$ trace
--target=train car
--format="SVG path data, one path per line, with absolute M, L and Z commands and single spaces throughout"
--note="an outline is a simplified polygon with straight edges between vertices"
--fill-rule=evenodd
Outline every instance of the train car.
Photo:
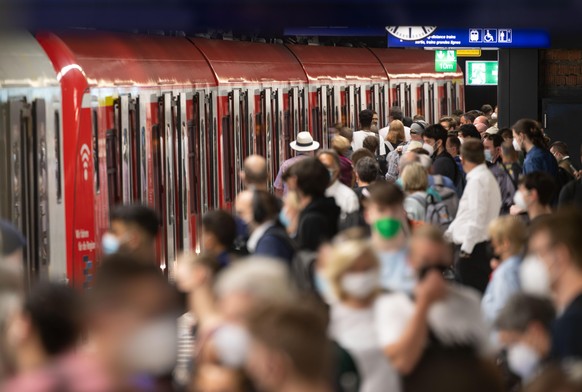
M 432 53 L 418 50 L 375 49 L 266 44 L 193 38 L 83 32 L 15 36 L 2 38 L 1 81 L 2 126 L 0 134 L 2 181 L 9 193 L 0 197 L 1 216 L 13 220 L 29 239 L 26 268 L 31 278 L 67 279 L 77 287 L 89 287 L 99 254 L 101 237 L 108 228 L 110 207 L 124 203 L 144 203 L 153 207 L 162 219 L 157 247 L 160 268 L 170 275 L 177 253 L 186 248 L 200 251 L 201 217 L 206 211 L 217 208 L 231 209 L 237 193 L 243 188 L 239 176 L 245 156 L 259 153 L 267 158 L 271 184 L 282 161 L 292 156 L 289 144 L 300 131 L 309 130 L 324 148 L 329 145 L 329 128 L 338 121 L 357 129 L 359 110 L 369 107 L 379 112 L 381 126 L 386 126 L 390 107 L 400 106 L 406 115 L 423 114 L 430 122 L 464 105 L 462 73 L 435 74 Z
M 59 78 L 45 52 L 32 35 L 25 33 L 14 33 L 0 35 L 0 143 L 0 216 L 14 223 L 28 239 L 24 252 L 24 272 L 29 279 L 34 277 L 58 279 L 62 280 L 68 277 L 66 262 L 67 258 L 66 234 L 62 229 L 65 225 L 65 206 L 70 196 L 65 191 L 67 180 L 63 172 L 65 165 L 62 160 L 65 152 Z
M 328 47 L 297 45 L 287 46 L 294 54 L 303 67 L 309 81 L 309 105 L 312 118 L 309 129 L 313 135 L 326 149 L 329 145 L 329 128 L 338 122 L 344 124 L 353 129 L 359 126 L 358 113 L 369 106 L 375 109 L 379 114 L 380 118 L 387 118 L 386 106 L 376 93 L 387 81 L 386 73 L 375 57 L 368 49 L 362 48 Z
M 405 116 L 423 115 L 428 122 L 435 123 L 443 116 L 449 115 L 455 110 L 464 108 L 464 94 L 463 75 L 458 66 L 456 72 L 439 73 L 434 70 L 434 55 L 433 51 L 415 50 L 394 50 L 373 48 L 371 49 L 386 71 L 389 80 L 388 91 L 388 101 L 390 106 L 396 106 L 401 108 Z

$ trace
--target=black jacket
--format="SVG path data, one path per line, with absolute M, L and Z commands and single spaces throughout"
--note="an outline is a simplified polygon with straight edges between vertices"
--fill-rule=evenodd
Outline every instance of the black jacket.
M 314 200 L 300 213 L 296 241 L 299 250 L 307 250 L 316 251 L 322 243 L 333 238 L 338 231 L 338 222 L 341 210 L 336 204 L 334 199 L 330 197 L 323 197 Z
M 447 177 L 452 180 L 456 186 L 459 179 L 458 178 L 458 171 L 457 164 L 449 153 L 445 151 L 437 155 L 434 159 L 432 167 L 432 174 L 439 174 Z
M 294 247 L 284 228 L 277 224 L 268 228 L 261 238 L 258 240 L 254 254 L 272 257 L 280 259 L 286 262 L 290 265 L 292 261 L 295 251 Z

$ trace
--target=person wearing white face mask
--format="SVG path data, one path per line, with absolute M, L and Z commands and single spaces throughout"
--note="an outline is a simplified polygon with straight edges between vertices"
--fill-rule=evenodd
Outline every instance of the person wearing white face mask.
M 331 304 L 329 332 L 332 338 L 348 351 L 356 361 L 362 377 L 361 392 L 400 391 L 398 375 L 384 356 L 378 343 L 374 320 L 374 301 L 380 289 L 379 262 L 369 243 L 363 240 L 348 240 L 333 245 L 326 255 L 329 260 L 325 263 L 324 278 L 329 284 L 337 301 Z
M 582 225 L 582 212 L 577 209 L 571 209 L 565 208 L 555 213 L 542 217 L 533 227 L 530 235 L 529 248 L 530 254 L 536 255 L 538 259 L 525 260 L 522 267 L 521 277 L 524 290 L 536 289 L 540 292 L 550 292 L 558 311 L 558 316 L 552 326 L 552 345 L 549 357 L 554 360 L 575 359 L 582 358 L 582 297 L 582 243 L 580 232 Z
M 510 209 L 510 214 L 515 215 L 521 213 L 527 213 L 530 224 L 540 217 L 551 213 L 552 211 L 550 204 L 555 194 L 556 188 L 556 184 L 554 180 L 549 174 L 542 172 L 535 172 L 524 175 L 519 182 L 518 190 L 514 195 L 513 200 L 515 204 Z
M 105 255 L 113 254 L 122 251 L 133 254 L 136 260 L 152 264 L 156 264 L 156 251 L 155 247 L 156 243 L 155 239 L 159 230 L 159 218 L 154 210 L 144 205 L 122 205 L 113 208 L 110 215 L 110 228 L 102 237 L 102 250 Z
M 495 325 L 500 343 L 506 348 L 508 366 L 513 373 L 521 378 L 523 384 L 527 383 L 539 373 L 550 350 L 551 339 L 550 334 L 551 324 L 555 317 L 555 311 L 550 299 L 519 293 L 513 296 L 501 310 L 496 320 Z

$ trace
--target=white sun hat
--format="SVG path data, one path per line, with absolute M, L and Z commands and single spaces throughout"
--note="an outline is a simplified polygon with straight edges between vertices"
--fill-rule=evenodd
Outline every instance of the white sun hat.
M 299 132 L 295 141 L 291 142 L 290 145 L 291 148 L 297 151 L 310 151 L 317 150 L 320 146 L 319 142 L 313 140 L 312 135 L 308 132 Z

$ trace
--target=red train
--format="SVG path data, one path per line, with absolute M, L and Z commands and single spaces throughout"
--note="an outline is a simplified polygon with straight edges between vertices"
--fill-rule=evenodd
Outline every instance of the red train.
M 390 106 L 400 106 L 406 115 L 421 114 L 434 121 L 456 109 L 463 109 L 464 92 L 462 72 L 435 74 L 433 53 L 419 50 L 375 49 L 267 44 L 194 38 L 78 32 L 59 34 L 45 33 L 36 35 L 18 34 L 0 37 L 0 171 L 0 216 L 12 220 L 28 237 L 26 256 L 27 270 L 31 277 L 67 279 L 80 288 L 90 285 L 102 234 L 107 230 L 109 207 L 118 203 L 143 202 L 153 206 L 164 220 L 159 242 L 160 267 L 168 273 L 179 249 L 198 248 L 200 215 L 217 207 L 229 208 L 241 187 L 239 173 L 243 159 L 253 152 L 268 157 L 270 179 L 274 179 L 280 163 L 291 155 L 289 144 L 300 130 L 308 130 L 327 148 L 330 126 L 339 121 L 356 128 L 358 111 L 369 106 L 379 113 L 381 127 L 386 123 Z

